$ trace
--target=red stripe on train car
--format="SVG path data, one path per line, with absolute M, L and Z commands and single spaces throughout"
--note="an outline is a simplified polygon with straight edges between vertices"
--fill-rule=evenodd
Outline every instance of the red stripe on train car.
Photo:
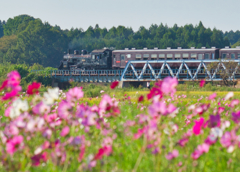
M 120 63 L 120 61 L 116 61 L 116 63 Z

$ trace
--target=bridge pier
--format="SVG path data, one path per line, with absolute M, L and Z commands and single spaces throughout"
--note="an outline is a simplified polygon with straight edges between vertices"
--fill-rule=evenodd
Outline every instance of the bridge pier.
M 118 88 L 125 88 L 131 86 L 136 87 L 140 87 L 138 86 L 142 85 L 142 87 L 147 87 L 147 81 L 140 81 L 142 82 L 136 81 L 119 81 Z

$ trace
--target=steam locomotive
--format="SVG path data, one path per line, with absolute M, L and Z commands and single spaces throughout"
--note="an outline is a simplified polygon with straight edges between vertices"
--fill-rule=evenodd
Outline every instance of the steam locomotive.
M 149 49 L 145 48 L 141 49 L 130 48 L 132 49 L 125 48 L 124 50 L 113 50 L 106 48 L 93 50 L 90 54 L 86 50 L 82 50 L 81 54 L 76 49 L 72 55 L 69 50 L 68 53 L 64 55 L 62 60 L 58 69 L 61 70 L 80 70 L 115 69 L 124 69 L 128 61 L 133 60 L 167 60 L 171 65 L 171 61 L 178 60 L 196 60 L 225 59 L 240 60 L 240 47 L 232 48 L 227 47 L 220 49 L 215 47 L 209 48 L 203 47 L 199 49 L 192 47 L 189 49 L 182 49 L 180 46 L 176 49 L 172 49 L 169 47 L 166 49 L 157 49 L 159 48 Z M 194 63 L 191 65 L 194 66 Z

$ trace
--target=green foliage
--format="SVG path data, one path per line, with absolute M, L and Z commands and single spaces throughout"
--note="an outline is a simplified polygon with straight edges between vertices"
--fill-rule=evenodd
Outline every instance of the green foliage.
M 20 73 L 21 77 L 21 85 L 24 91 L 25 90 L 26 90 L 28 85 L 34 81 L 39 82 L 41 83 L 42 87 L 49 86 L 53 85 L 52 84 L 52 79 L 49 75 L 51 70 L 56 70 L 56 68 L 49 67 L 45 68 L 41 65 L 37 64 L 32 65 L 34 66 L 29 66 L 25 64 L 16 64 L 18 65 L 7 63 L 2 63 L 4 64 L 0 64 L 0 83 L 2 83 L 5 79 L 8 73 L 14 70 L 16 70 Z M 31 71 L 34 70 L 41 70 L 42 73 L 32 72 Z
M 35 63 L 41 64 L 45 67 L 47 66 L 58 67 L 59 63 L 62 59 L 63 53 L 67 48 L 74 49 L 85 49 L 89 52 L 95 49 L 99 49 L 105 47 L 115 47 L 116 49 L 133 48 L 141 49 L 145 47 L 150 48 L 156 47 L 161 48 L 171 47 L 173 48 L 182 47 L 184 48 L 195 47 L 199 48 L 203 46 L 208 47 L 215 46 L 219 48 L 230 45 L 230 44 L 227 38 L 228 34 L 223 34 L 221 30 L 205 28 L 201 21 L 196 27 L 191 24 L 179 27 L 175 24 L 172 28 L 166 25 L 160 24 L 161 25 L 154 24 L 147 28 L 141 26 L 138 31 L 134 32 L 132 28 L 128 28 L 123 26 L 113 27 L 108 30 L 105 28 L 100 28 L 98 24 L 94 27 L 91 26 L 85 31 L 81 28 L 67 30 L 63 30 L 58 26 L 52 26 L 48 23 L 44 23 L 40 20 L 27 15 L 21 15 L 13 18 L 14 19 L 9 18 L 4 26 L 0 21 L 0 38 L 1 36 L 1 27 L 4 28 L 4 34 L 5 36 L 0 39 L 0 62 L 10 62 L 15 64 L 24 63 L 31 66 Z
M 5 21 L 1 21 L 0 19 L 0 38 L 4 36 L 3 30 L 5 30 L 3 28 L 5 24 Z
M 224 37 L 226 37 L 232 45 L 238 42 L 239 40 L 240 42 L 240 31 L 238 30 L 235 32 L 234 32 L 231 30 L 230 32 L 226 32 L 224 33 Z

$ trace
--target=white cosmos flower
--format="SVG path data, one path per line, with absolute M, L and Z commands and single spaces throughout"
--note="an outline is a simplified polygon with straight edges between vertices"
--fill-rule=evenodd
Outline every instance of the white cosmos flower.
M 56 88 L 48 89 L 48 92 L 45 92 L 43 96 L 44 96 L 44 103 L 50 105 L 54 104 L 55 100 L 57 100 L 59 96 L 59 88 L 58 87 L 54 87 Z
M 229 92 L 224 98 L 225 101 L 228 100 L 234 96 L 234 93 L 233 92 Z
M 234 150 L 234 146 L 232 145 L 228 147 L 227 150 L 228 153 L 232 153 Z
M 212 127 L 210 134 L 214 136 L 215 138 L 219 137 L 220 139 L 222 137 L 223 133 L 222 129 L 221 129 L 217 127 L 213 128 Z
M 27 111 L 29 108 L 28 104 L 26 100 L 25 100 L 18 99 L 14 101 L 12 105 L 12 108 L 11 108 L 9 116 L 12 118 L 17 117 L 23 112 Z

